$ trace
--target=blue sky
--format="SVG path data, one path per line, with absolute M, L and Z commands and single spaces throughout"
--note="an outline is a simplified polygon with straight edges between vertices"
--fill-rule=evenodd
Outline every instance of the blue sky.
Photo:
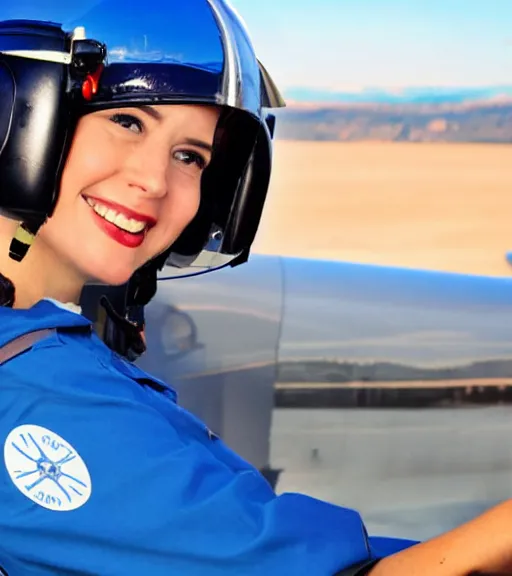
M 246 20 L 259 55 L 283 90 L 293 87 L 308 87 L 331 90 L 357 90 L 364 87 L 398 88 L 408 86 L 479 86 L 512 84 L 512 0 L 232 0 L 232 4 Z

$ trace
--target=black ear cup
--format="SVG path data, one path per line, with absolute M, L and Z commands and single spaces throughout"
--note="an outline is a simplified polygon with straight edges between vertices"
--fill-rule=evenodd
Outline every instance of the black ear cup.
M 0 92 L 2 96 L 2 109 L 0 113 L 0 140 L 2 144 L 0 156 L 0 205 L 7 214 L 22 221 L 42 223 L 52 212 L 55 204 L 62 167 L 63 155 L 65 151 L 70 127 L 70 108 L 66 100 L 66 82 L 67 76 L 65 66 L 61 64 L 0 55 Z
M 15 87 L 15 79 L 7 63 L 0 60 L 0 90 L 2 106 L 0 106 L 0 154 L 1 154 L 8 140 L 11 129 L 12 121 L 12 117 L 14 109 L 14 101 L 16 92 Z
M 30 229 L 37 228 L 52 214 L 56 203 L 64 163 L 76 124 L 79 106 L 88 94 L 97 90 L 91 83 L 97 82 L 96 73 L 101 72 L 101 66 L 106 54 L 105 46 L 93 40 L 77 38 L 63 31 L 60 26 L 46 22 L 12 20 L 0 22 L 0 206 L 3 213 L 27 224 Z

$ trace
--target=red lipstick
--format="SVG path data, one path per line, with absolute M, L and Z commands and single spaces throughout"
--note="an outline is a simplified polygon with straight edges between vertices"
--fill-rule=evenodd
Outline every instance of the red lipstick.
M 116 212 L 122 214 L 127 218 L 135 219 L 135 220 L 146 223 L 146 228 L 139 233 L 133 233 L 122 230 L 114 224 L 106 220 L 94 211 L 90 205 L 94 219 L 97 224 L 109 237 L 126 247 L 135 248 L 141 245 L 145 238 L 147 231 L 155 225 L 157 221 L 154 217 L 139 213 L 114 202 L 101 199 L 90 196 L 89 198 L 94 202 L 110 208 Z M 87 198 L 83 198 L 87 201 Z

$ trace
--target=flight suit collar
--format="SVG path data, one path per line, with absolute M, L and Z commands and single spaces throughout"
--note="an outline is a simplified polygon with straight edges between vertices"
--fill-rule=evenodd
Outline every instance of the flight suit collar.
M 64 308 L 49 300 L 45 299 L 40 301 L 30 308 L 26 309 L 16 309 L 4 307 L 0 307 L 0 346 L 3 346 L 12 340 L 29 332 L 44 329 L 51 329 L 74 328 L 89 331 L 92 329 L 92 323 L 82 315 Z

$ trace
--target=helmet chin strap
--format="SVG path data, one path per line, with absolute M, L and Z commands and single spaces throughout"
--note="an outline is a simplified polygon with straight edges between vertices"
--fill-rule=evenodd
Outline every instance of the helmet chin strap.
M 108 295 L 104 294 L 100 297 L 97 312 L 96 328 L 100 336 L 108 347 L 120 355 L 133 362 L 147 350 L 144 335 L 145 320 L 144 309 L 156 292 L 157 267 L 152 261 L 135 272 L 127 284 L 117 287 L 111 287 L 107 289 Z
M 107 296 L 102 295 L 99 303 L 104 311 L 98 310 L 98 321 L 97 325 L 101 331 L 100 336 L 108 347 L 115 352 L 133 362 L 144 353 L 146 349 L 144 334 L 145 319 L 143 306 L 127 307 L 125 303 L 114 300 L 114 303 Z

